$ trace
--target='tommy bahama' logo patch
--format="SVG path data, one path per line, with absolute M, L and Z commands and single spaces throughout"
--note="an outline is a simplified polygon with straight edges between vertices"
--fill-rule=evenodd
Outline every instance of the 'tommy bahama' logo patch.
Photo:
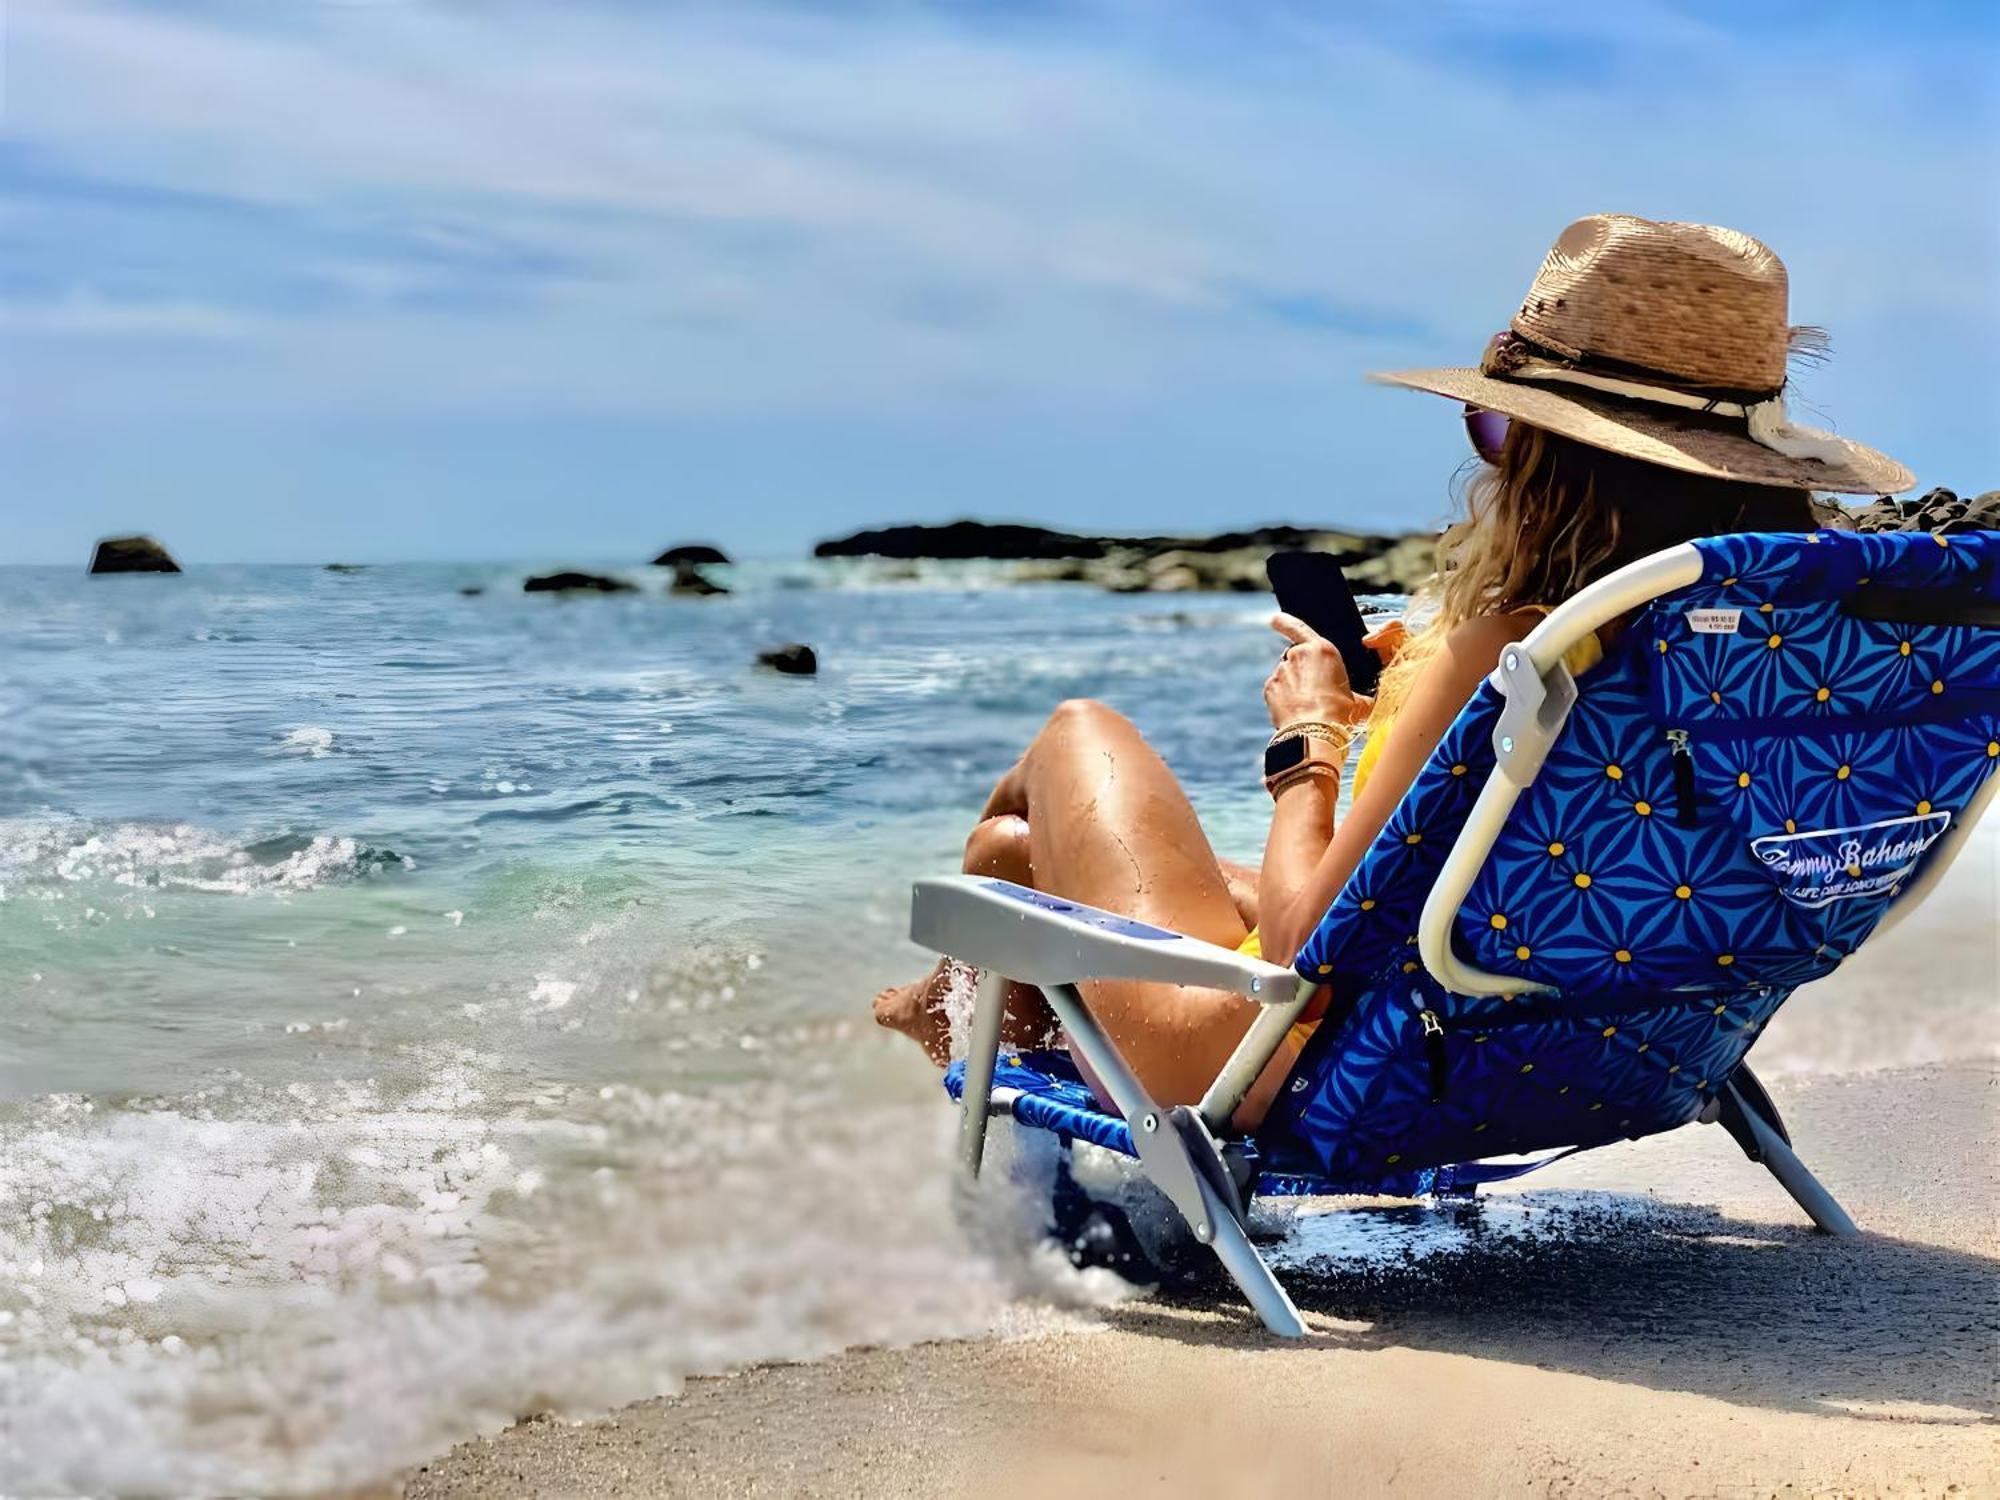
M 1889 819 L 1865 825 L 1763 836 L 1750 841 L 1756 859 L 1783 878 L 1782 895 L 1807 909 L 1823 907 L 1835 901 L 1883 894 L 1907 877 L 1923 853 L 1944 833 L 1951 821 L 1951 813 L 1942 811 Z

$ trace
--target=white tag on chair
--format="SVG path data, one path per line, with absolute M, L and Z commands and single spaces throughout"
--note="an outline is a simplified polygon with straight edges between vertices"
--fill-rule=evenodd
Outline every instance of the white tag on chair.
M 1686 616 L 1690 629 L 1696 634 L 1738 634 L 1743 611 L 1739 608 L 1698 608 L 1686 611 Z

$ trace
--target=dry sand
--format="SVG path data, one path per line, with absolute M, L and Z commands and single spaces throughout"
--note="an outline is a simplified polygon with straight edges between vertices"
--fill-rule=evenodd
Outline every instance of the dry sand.
M 1303 1344 L 1271 1340 L 1229 1297 L 1125 1303 L 1089 1327 L 1001 1340 L 853 1352 L 818 1364 L 756 1368 L 580 1424 L 538 1419 L 460 1447 L 411 1478 L 411 1500 L 480 1496 L 1011 1495 L 1074 1485 L 1080 1493 L 1167 1495 L 1627 1495 L 2000 1494 L 2000 1070 L 1966 1065 L 1804 1082 L 1774 1090 L 1802 1152 L 1868 1231 L 1846 1243 L 1813 1235 L 1789 1200 L 1716 1129 L 1695 1128 L 1563 1162 L 1469 1220 L 1408 1206 L 1299 1227 L 1287 1244 L 1285 1276 L 1315 1331 Z M 1422 1253 L 1360 1256 L 1333 1251 L 1409 1241 Z

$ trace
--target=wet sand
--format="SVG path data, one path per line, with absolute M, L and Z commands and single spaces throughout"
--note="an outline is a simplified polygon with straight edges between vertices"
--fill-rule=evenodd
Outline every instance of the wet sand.
M 2000 1495 L 2000 1068 L 1960 1065 L 1781 1083 L 1773 1089 L 1800 1151 L 1867 1231 L 1844 1243 L 1813 1234 L 1789 1199 L 1717 1129 L 1698 1127 L 1561 1162 L 1468 1219 L 1429 1208 L 1364 1209 L 1298 1226 L 1278 1254 L 1314 1334 L 1298 1345 L 1270 1339 L 1229 1296 L 1125 1303 L 1078 1327 L 1017 1338 L 854 1352 L 818 1364 L 759 1367 L 577 1425 L 543 1418 L 461 1446 L 410 1478 L 408 1496 L 1002 1495 L 1066 1484 L 1116 1494 Z

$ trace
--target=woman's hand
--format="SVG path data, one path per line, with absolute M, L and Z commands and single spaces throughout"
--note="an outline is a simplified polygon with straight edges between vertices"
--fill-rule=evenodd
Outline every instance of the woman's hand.
M 1409 632 L 1404 620 L 1399 617 L 1387 621 L 1380 628 L 1364 637 L 1362 644 L 1380 657 L 1385 667 L 1392 664 L 1408 640 Z
M 1367 716 L 1370 701 L 1354 693 L 1339 650 L 1294 616 L 1281 611 L 1272 618 L 1271 627 L 1291 643 L 1266 682 L 1263 695 L 1275 728 L 1302 721 L 1357 723 Z

